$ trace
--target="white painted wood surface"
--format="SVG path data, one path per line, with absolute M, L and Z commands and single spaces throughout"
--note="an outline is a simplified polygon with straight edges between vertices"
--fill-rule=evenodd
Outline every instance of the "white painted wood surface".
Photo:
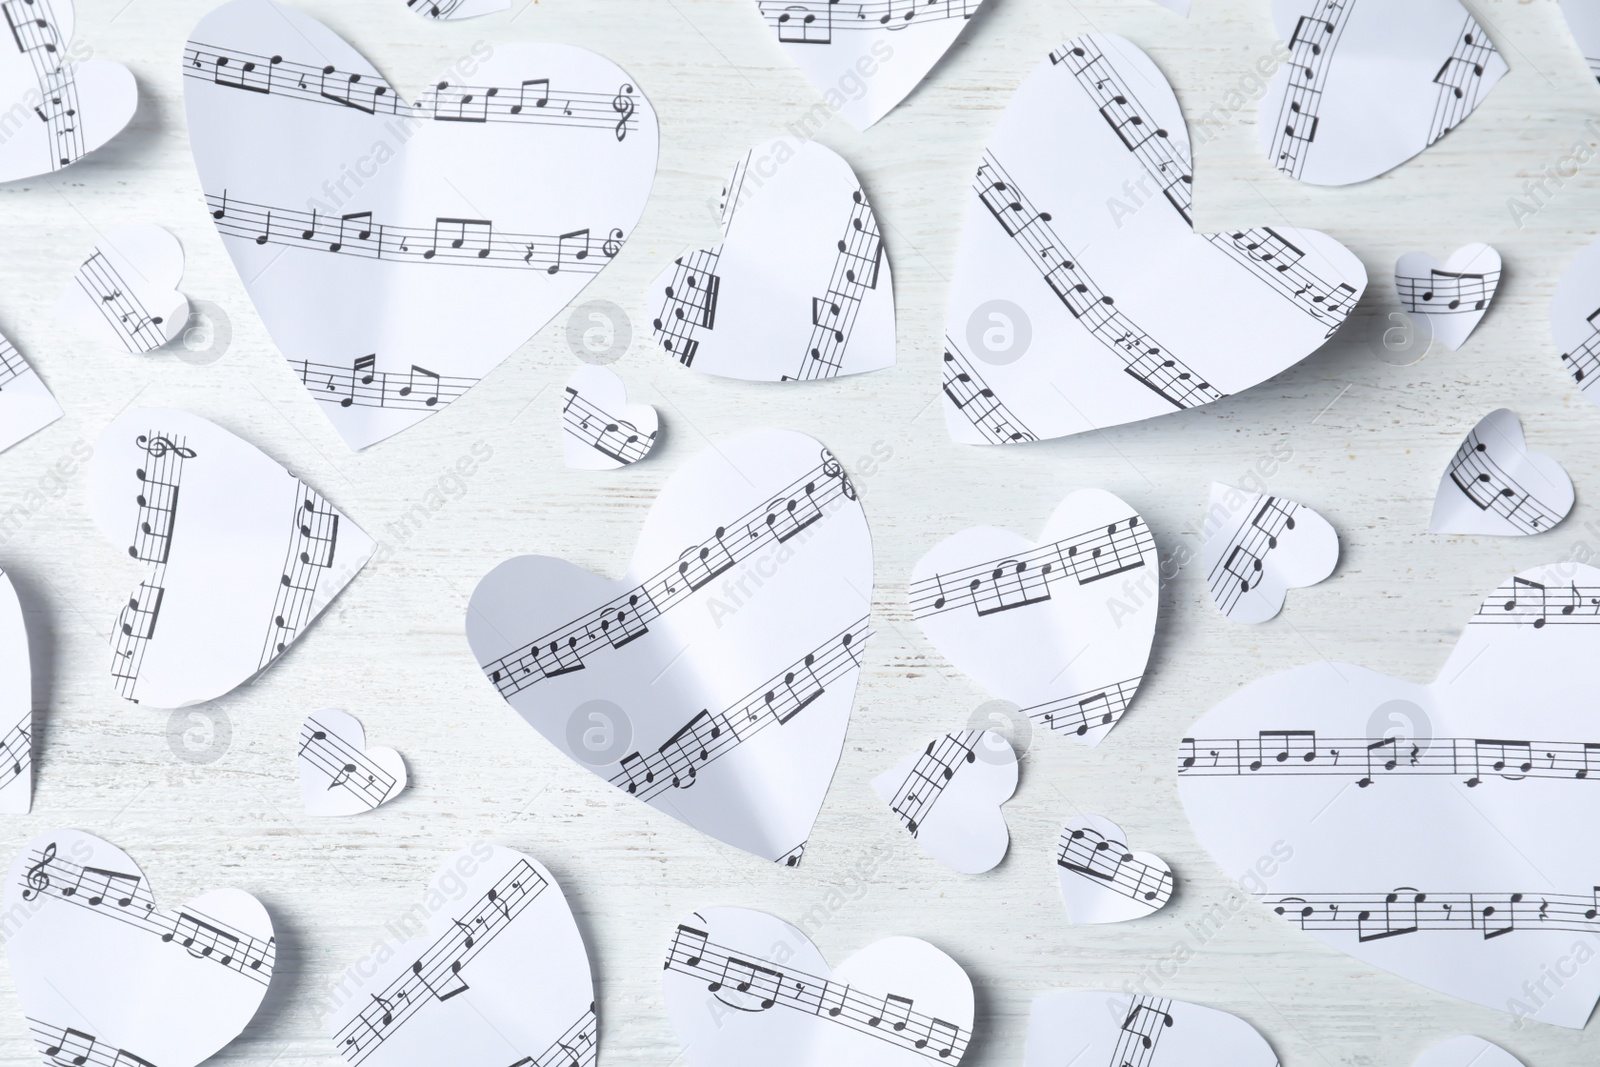
M 1326 229 L 1358 251 L 1371 271 L 1373 321 L 1355 322 L 1321 352 L 1266 385 L 1204 410 L 1012 451 L 951 445 L 937 403 L 944 304 L 968 180 L 1001 107 L 1048 48 L 1089 28 L 1124 33 L 1148 50 L 1174 82 L 1191 121 L 1220 106 L 1274 44 L 1266 0 L 1199 0 L 1188 23 L 1148 0 L 993 0 L 913 97 L 864 135 L 835 120 L 820 135 L 861 174 L 887 233 L 899 299 L 900 363 L 890 371 L 809 387 L 756 386 L 690 375 L 650 345 L 642 292 L 665 262 L 716 237 L 714 208 L 722 177 L 746 147 L 801 118 L 817 96 L 771 41 L 750 0 L 517 0 L 511 12 L 461 24 L 427 24 L 395 0 L 303 0 L 401 86 L 421 87 L 477 41 L 560 40 L 600 50 L 630 70 L 661 115 L 664 142 L 654 199 L 624 252 L 583 297 L 619 303 L 633 320 L 633 347 L 617 366 L 635 398 L 661 408 L 666 440 L 646 463 L 608 475 L 564 470 L 558 437 L 561 384 L 575 364 L 561 317 L 449 411 L 359 456 L 348 453 L 270 344 L 207 218 L 185 140 L 179 54 L 207 0 L 79 0 L 79 36 L 136 72 L 144 99 L 131 129 L 66 174 L 1 187 L 0 326 L 46 377 L 68 416 L 0 458 L 0 511 L 32 512 L 0 552 L 20 591 L 35 644 L 38 767 L 33 815 L 0 823 L 0 854 L 48 827 L 75 826 L 112 839 L 140 861 L 165 904 L 223 883 L 259 894 L 279 923 L 280 967 L 260 1016 L 214 1063 L 337 1063 L 323 1023 L 331 980 L 390 933 L 442 858 L 480 837 L 534 853 L 561 878 L 592 949 L 606 1065 L 667 1064 L 679 1054 L 660 1004 L 660 960 L 675 921 L 702 904 L 752 905 L 793 921 L 819 907 L 818 945 L 834 961 L 889 933 L 926 936 L 968 968 L 980 997 L 972 1067 L 1019 1064 L 1030 996 L 1051 989 L 1117 988 L 1148 973 L 1151 990 L 1239 1013 L 1268 1036 L 1286 1065 L 1404 1065 L 1437 1038 L 1470 1031 L 1505 1045 L 1532 1067 L 1595 1063 L 1596 1035 L 1527 1024 L 1433 994 L 1325 949 L 1251 903 L 1207 936 L 1198 923 L 1234 886 L 1192 838 L 1175 793 L 1174 751 L 1196 715 L 1261 674 L 1325 657 L 1430 680 L 1482 595 L 1514 569 L 1600 546 L 1600 416 L 1563 374 L 1545 319 L 1558 274 L 1598 226 L 1600 161 L 1570 180 L 1520 229 L 1506 203 L 1582 138 L 1600 97 L 1551 0 L 1476 0 L 1475 9 L 1513 69 L 1472 119 L 1419 159 L 1368 185 L 1335 190 L 1296 186 L 1267 166 L 1246 104 L 1211 141 L 1195 132 L 1199 227 L 1285 223 Z M 613 576 L 623 570 L 648 503 L 669 473 L 717 437 L 768 424 L 815 434 L 848 462 L 893 450 L 857 478 L 878 549 L 876 627 L 844 757 L 800 870 L 783 870 L 720 847 L 619 794 L 557 753 L 507 709 L 476 669 L 461 630 L 466 597 L 481 574 L 512 553 L 551 552 Z M 1238 480 L 1275 446 L 1293 451 L 1270 485 L 1318 509 L 1340 529 L 1345 556 L 1333 580 L 1290 595 L 1285 615 L 1257 629 L 1228 624 L 1211 606 L 1195 563 L 1166 585 L 1151 672 L 1134 709 L 1098 751 L 1036 735 L 1009 816 L 1013 851 L 990 876 L 957 877 L 918 853 L 868 786 L 923 738 L 962 725 L 987 697 L 930 650 L 904 608 L 904 581 L 925 548 L 966 525 L 993 522 L 1032 536 L 1069 489 L 1100 485 L 1141 508 L 1167 554 L 1193 538 L 1211 480 Z M 108 685 L 106 632 L 138 570 L 89 523 L 83 474 L 46 473 L 132 403 L 182 406 L 220 422 L 296 470 L 395 553 L 364 572 L 270 674 L 203 709 L 170 715 L 121 703 Z M 100 351 L 53 327 L 48 310 L 99 232 L 142 218 L 174 229 L 189 255 L 185 290 L 225 310 L 232 344 L 210 365 Z M 1484 412 L 1505 404 L 1524 416 L 1531 445 L 1558 455 L 1578 485 L 1579 507 L 1557 531 L 1531 540 L 1446 539 L 1425 533 L 1435 483 L 1458 441 Z M 1466 348 L 1401 367 L 1374 354 L 1394 258 L 1416 248 L 1442 255 L 1474 239 L 1496 244 L 1508 267 L 1497 303 Z M 1178 872 L 1176 901 L 1150 920 L 1104 928 L 1069 928 L 1056 890 L 1052 850 L 1063 817 L 1102 811 Z M 358 714 L 372 742 L 404 752 L 414 781 L 402 798 L 361 819 L 311 820 L 300 810 L 292 745 L 303 714 L 330 705 Z M 7 970 L 0 966 L 0 1062 L 35 1063 Z M 481 441 L 493 455 L 461 488 L 440 477 Z M 449 501 L 408 528 L 400 524 L 433 486 Z M 221 756 L 203 765 L 173 754 L 210 740 Z

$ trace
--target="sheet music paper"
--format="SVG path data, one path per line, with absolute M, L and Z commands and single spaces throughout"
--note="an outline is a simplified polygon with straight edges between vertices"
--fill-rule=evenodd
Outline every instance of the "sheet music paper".
M 927 637 L 951 663 L 994 696 L 1014 703 L 1036 724 L 1096 746 L 1126 711 L 1142 680 L 1158 616 L 1159 564 L 1153 535 L 1136 510 L 1112 494 L 1090 488 L 1072 493 L 1053 511 L 1036 545 L 1007 530 L 978 526 L 949 537 L 923 556 L 914 569 L 909 592 L 910 610 Z
M 1077 924 L 1108 924 L 1142 918 L 1162 909 L 1170 900 L 1175 886 L 1171 870 L 1163 859 L 1150 853 L 1132 851 L 1120 826 L 1100 815 L 1086 814 L 1069 819 L 1063 827 L 1056 848 L 1057 876 L 1070 923 Z
M 0 453 L 59 419 L 64 413 L 43 381 L 7 338 L 0 334 Z
M 1426 318 L 1434 336 L 1446 344 L 1452 351 L 1458 350 L 1481 321 L 1494 297 L 1501 277 L 1502 263 L 1499 253 L 1487 244 L 1475 243 L 1456 249 L 1443 265 L 1426 253 L 1407 253 L 1396 260 L 1394 284 L 1400 304 L 1407 312 Z
M 924 748 L 873 780 L 872 785 L 901 825 L 931 857 L 959 873 L 978 874 L 992 870 L 1006 856 L 1010 836 L 1000 807 L 1014 795 L 1018 778 L 1017 755 L 1005 738 L 995 731 L 969 730 L 945 735 L 928 742 Z
M 5 913 L 14 918 L 4 945 L 27 1026 L 47 1067 L 194 1067 L 234 1040 L 252 1019 L 266 994 L 275 966 L 275 938 L 271 918 L 256 898 L 238 888 L 213 889 L 170 911 L 158 907 L 154 890 L 132 858 L 114 845 L 77 830 L 53 830 L 34 837 L 11 862 L 3 894 Z
M 0 738 L 0 814 L 27 814 L 31 808 L 32 759 L 32 701 L 30 648 L 21 606 L 9 577 L 0 569 L 0 726 L 5 732 Z
M 506 10 L 511 6 L 510 0 L 405 0 L 407 8 L 426 18 L 441 21 L 473 18 Z
M 184 257 L 180 241 L 168 231 L 150 223 L 136 223 L 117 228 L 104 236 L 63 290 L 54 311 L 56 322 L 74 327 L 101 344 L 137 354 L 150 352 L 170 342 L 184 329 L 189 313 L 188 299 L 176 289 L 183 275 Z
M 1535 567 L 1507 579 L 1484 598 L 1434 682 L 1422 685 L 1346 664 L 1318 662 L 1259 680 L 1218 705 L 1192 726 L 1176 757 L 1180 797 L 1198 837 L 1219 864 L 1282 921 L 1363 962 L 1476 1004 L 1562 1026 L 1582 1028 L 1600 994 L 1600 971 L 1585 970 L 1532 998 L 1524 984 L 1600 928 L 1600 857 L 1582 841 L 1600 813 L 1600 731 L 1592 721 L 1588 665 L 1600 647 L 1600 570 L 1569 562 Z
M 1552 297 L 1549 311 L 1552 336 L 1560 351 L 1561 365 L 1583 395 L 1593 403 L 1600 405 L 1600 390 L 1592 391 L 1600 376 L 1600 238 L 1596 238 L 1578 255 L 1563 274 Z
M 1465 1035 L 1447 1039 L 1431 1046 L 1413 1063 L 1413 1067 L 1524 1067 L 1521 1061 L 1500 1047 L 1475 1036 Z
M 648 295 L 656 344 L 684 366 L 703 373 L 757 381 L 817 380 L 881 369 L 895 363 L 895 307 L 890 267 L 876 215 L 848 162 L 815 140 L 796 142 L 787 136 L 756 146 L 738 163 L 722 194 L 723 244 L 687 252 L 659 274 Z
M 1600 4 L 1593 0 L 1560 0 L 1560 6 L 1576 44 L 1584 57 L 1592 75 L 1600 80 Z
M 272 664 L 312 623 L 369 559 L 376 547 L 370 537 L 307 484 L 253 446 L 204 419 L 182 411 L 150 408 L 125 411 L 100 434 L 90 466 L 90 506 L 102 534 L 146 574 L 120 606 L 110 629 L 112 685 L 125 700 L 158 708 L 176 708 L 220 697 Z
M 643 211 L 657 164 L 657 121 L 641 89 L 626 72 L 593 52 L 558 44 L 482 44 L 409 103 L 360 54 L 320 22 L 271 0 L 233 0 L 201 19 L 184 51 L 183 74 L 191 142 L 208 209 L 252 300 L 290 368 L 351 449 L 361 449 L 437 413 L 462 396 L 555 315 L 619 254 Z
M 663 982 L 667 1013 L 690 1067 L 915 1067 L 960 1064 L 973 1038 L 974 998 L 970 979 L 954 960 L 926 941 L 900 936 L 881 939 L 832 968 L 802 930 L 766 914 L 741 908 L 720 907 L 697 910 L 676 927 L 667 952 Z
M 1192 230 L 1190 146 L 1178 101 L 1162 73 L 1142 51 L 1122 37 L 1092 33 L 1064 44 L 1035 69 L 1012 98 L 973 178 L 946 326 L 943 383 L 946 424 L 955 441 L 976 444 L 1015 444 L 1133 422 L 1207 404 L 1269 379 L 1319 348 L 1350 314 L 1366 285 L 1366 273 L 1356 256 L 1325 234 L 1269 224 L 1209 235 Z
M 1250 493 L 1213 482 L 1203 527 L 1205 535 L 1201 556 L 1212 601 L 1226 617 L 1242 623 L 1262 623 L 1274 618 L 1283 609 L 1287 589 L 1316 585 L 1331 575 L 1339 559 L 1338 533 L 1318 512 L 1284 497 Z
M 646 457 L 655 446 L 658 430 L 658 414 L 651 405 L 627 405 L 626 388 L 621 378 L 607 367 L 585 364 L 567 380 L 562 400 L 563 450 L 566 467 L 588 470 L 610 470 L 633 464 Z
M 1499 536 L 1527 536 L 1549 531 L 1566 517 L 1576 500 L 1572 483 L 1561 464 L 1549 456 L 1528 450 L 1519 418 L 1510 410 L 1501 407 L 1483 418 L 1459 445 L 1439 483 L 1429 532 Z
M 353 965 L 336 988 L 356 992 L 339 1000 L 330 1018 L 333 1042 L 349 1067 L 426 1067 L 447 1063 L 460 1067 L 595 1067 L 598 1042 L 594 992 L 586 947 L 558 882 L 537 859 L 501 846 L 477 843 L 444 861 L 434 875 L 425 898 L 429 918 L 426 932 L 376 957 L 369 956 Z
M 406 765 L 400 754 L 391 748 L 367 747 L 363 725 L 353 716 L 339 709 L 324 709 L 307 716 L 297 735 L 297 758 L 302 798 L 309 816 L 344 816 L 370 811 L 399 795 L 407 783 Z
M 7 0 L 3 5 L 7 32 L 0 35 L 0 97 L 13 106 L 4 141 L 0 143 L 0 183 L 57 172 L 104 145 L 123 130 L 137 109 L 138 93 L 135 79 L 126 67 L 111 61 L 85 58 L 94 54 L 91 46 L 73 40 L 75 14 L 72 0 Z
M 1081 991 L 1044 994 L 1033 999 L 1028 1025 L 1024 1067 L 1169 1067 L 1278 1067 L 1278 1060 L 1263 1036 L 1242 1019 L 1221 1011 L 1167 998 L 1106 991 Z
M 554 746 L 622 791 L 719 840 L 775 862 L 796 866 L 839 759 L 870 626 L 872 551 L 866 520 L 849 477 L 835 456 L 811 437 L 788 431 L 763 429 L 720 441 L 672 475 L 646 517 L 633 561 L 615 582 L 550 556 L 518 556 L 500 564 L 479 582 L 469 604 L 465 633 L 483 673 L 512 707 Z
M 1425 150 L 1468 117 L 1510 69 L 1483 28 L 1458 0 L 1274 0 L 1272 11 L 1277 34 L 1289 47 L 1293 58 L 1275 73 L 1259 106 L 1259 139 L 1272 164 L 1287 176 L 1316 185 L 1347 185 L 1377 177 Z

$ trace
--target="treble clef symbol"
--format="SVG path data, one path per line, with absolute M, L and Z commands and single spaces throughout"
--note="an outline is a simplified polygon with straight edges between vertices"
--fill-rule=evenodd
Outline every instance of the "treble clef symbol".
M 45 870 L 53 861 L 56 855 L 56 844 L 52 841 L 44 849 L 40 861 L 28 868 L 25 879 L 27 884 L 21 895 L 24 900 L 29 900 L 50 887 L 50 880 Z
M 619 142 L 624 140 L 626 136 L 628 123 L 635 113 L 635 103 L 632 98 L 633 88 L 630 84 L 624 84 L 612 102 L 613 109 L 621 116 L 615 130 L 616 137 Z
M 182 458 L 189 459 L 195 458 L 197 454 L 194 450 L 174 443 L 167 438 L 159 435 L 152 437 L 145 435 L 141 435 L 136 438 L 136 443 L 145 451 L 154 458 L 160 458 L 172 451 Z
M 613 258 L 620 252 L 624 239 L 624 231 L 619 228 L 614 228 L 604 242 L 602 250 L 604 255 L 608 258 Z

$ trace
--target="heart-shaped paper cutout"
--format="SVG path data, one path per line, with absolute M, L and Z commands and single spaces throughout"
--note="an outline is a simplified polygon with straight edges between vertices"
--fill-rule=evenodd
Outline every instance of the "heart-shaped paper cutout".
M 60 407 L 41 378 L 4 336 L 0 334 L 0 451 L 4 451 L 59 419 L 63 413 Z
M 872 781 L 873 788 L 886 802 L 903 827 L 930 856 L 959 873 L 977 874 L 992 870 L 1005 856 L 1010 839 L 1001 806 L 1014 795 L 1018 779 L 1017 755 L 1003 735 L 993 731 L 969 730 L 931 740 L 921 753 L 909 757 Z
M 1600 738 L 1593 727 L 1586 669 L 1600 642 L 1600 570 L 1569 562 L 1541 567 L 1513 577 L 1484 600 L 1433 684 L 1419 685 L 1346 664 L 1316 663 L 1257 681 L 1213 709 L 1194 725 L 1178 759 L 1180 796 L 1199 839 L 1228 873 L 1282 917 L 1342 952 L 1448 994 L 1508 1012 L 1527 998 L 1523 983 L 1554 961 L 1570 957 L 1575 934 L 1592 934 L 1597 928 L 1600 857 L 1580 843 L 1600 814 Z M 1600 994 L 1600 968 L 1573 968 L 1578 972 L 1522 1014 L 1561 1026 L 1582 1027 Z
M 1522 1062 L 1500 1047 L 1475 1036 L 1462 1035 L 1439 1042 L 1431 1046 L 1413 1063 L 1413 1067 L 1523 1067 Z
M 252 445 L 204 419 L 171 409 L 137 409 L 123 413 L 99 435 L 90 469 L 91 510 L 103 534 L 146 568 L 147 576 L 126 600 L 112 629 L 112 680 L 123 699 L 159 708 L 176 708 L 222 696 L 270 665 L 304 632 L 374 553 L 374 541 L 318 493 Z
M 759 11 L 787 56 L 823 95 L 825 104 L 814 108 L 798 123 L 808 138 L 835 113 L 843 115 L 853 126 L 865 131 L 904 99 L 947 51 L 984 0 L 868 0 L 851 4 L 827 0 L 755 0 Z
M 1561 9 L 1570 30 L 1592 74 L 1600 80 L 1600 7 L 1591 0 L 1560 0 Z
M 9 577 L 0 570 L 0 728 L 7 730 L 0 738 L 0 814 L 26 814 L 31 808 L 32 761 L 31 757 L 32 723 L 31 665 L 28 638 L 20 603 Z
M 9 47 L 0 48 L 0 98 L 12 103 L 4 139 L 0 141 L 0 183 L 59 171 L 113 139 L 128 124 L 137 109 L 138 93 L 134 76 L 120 63 L 88 58 L 94 49 L 73 39 L 75 15 L 72 0 L 10 0 L 5 5 Z
M 1266 1040 L 1252 1026 L 1234 1015 L 1188 1002 L 1102 991 L 1048 993 L 1034 998 L 1029 1018 L 1024 1067 L 1059 1067 L 1064 1064 L 1122 1067 L 1148 1067 L 1152 1064 L 1179 1064 L 1185 1067 L 1278 1067 L 1278 1060 Z
M 360 54 L 320 22 L 270 0 L 233 0 L 201 19 L 184 54 L 185 99 L 196 165 L 217 229 L 274 341 L 349 446 L 361 449 L 442 410 L 476 384 L 566 305 L 619 251 L 643 210 L 656 171 L 657 129 L 655 114 L 627 73 L 594 53 L 562 44 L 477 46 L 410 105 Z
M 1142 51 L 1122 37 L 1091 33 L 1053 52 L 1018 89 L 1001 119 L 972 184 L 946 328 L 944 378 L 946 424 L 955 441 L 1003 444 L 1070 435 L 1204 405 L 1258 384 L 1293 365 L 1321 346 L 1353 309 L 1367 282 L 1361 262 L 1338 242 L 1316 231 L 1266 226 L 1206 235 L 1192 230 L 1190 146 L 1180 105 L 1162 73 Z
M 1201 555 L 1212 600 L 1223 614 L 1237 622 L 1261 624 L 1281 612 L 1287 589 L 1313 586 L 1331 575 L 1339 559 L 1339 542 L 1336 530 L 1316 511 L 1283 497 L 1251 493 L 1213 482 L 1204 527 L 1206 537 Z
M 1487 34 L 1459 0 L 1407 0 L 1374 4 L 1337 0 L 1273 0 L 1273 25 L 1293 55 L 1271 80 L 1258 108 L 1260 142 L 1274 166 L 1286 175 L 1316 185 L 1347 185 L 1377 177 L 1425 150 L 1468 117 L 1510 69 Z
M 625 383 L 614 372 L 602 366 L 587 365 L 578 369 L 567 382 L 562 408 L 564 457 L 567 467 L 590 470 L 617 469 L 645 458 L 655 446 L 658 430 L 658 414 L 650 405 L 628 405 Z
M 773 861 L 797 864 L 840 755 L 866 639 L 872 587 L 872 544 L 856 493 L 839 461 L 812 437 L 770 429 L 720 441 L 670 478 L 649 513 L 625 577 L 614 582 L 552 557 L 524 556 L 504 561 L 478 583 L 469 606 L 465 632 L 482 670 L 513 708 L 560 750 L 619 788 L 718 839 Z
M 1600 238 L 1596 238 L 1578 255 L 1563 274 L 1552 298 L 1549 312 L 1553 338 L 1560 349 L 1563 367 L 1591 402 L 1600 405 L 1600 392 L 1591 392 L 1591 388 L 1600 378 Z
M 298 763 L 301 792 L 308 816 L 343 816 L 370 811 L 399 795 L 407 783 L 407 770 L 402 756 L 392 748 L 367 747 L 363 725 L 353 716 L 339 709 L 323 709 L 307 717 L 298 734 Z
M 1502 263 L 1499 253 L 1489 245 L 1477 243 L 1458 248 L 1442 266 L 1428 253 L 1407 253 L 1398 259 L 1395 268 L 1395 286 L 1401 305 L 1409 312 L 1427 319 L 1433 335 L 1454 351 L 1461 347 L 1482 319 L 1494 297 L 1501 277 Z
M 509 0 L 405 0 L 407 7 L 413 11 L 427 18 L 435 20 L 454 20 L 472 18 L 507 10 L 511 5 Z
M 586 947 L 558 882 L 538 860 L 507 848 L 478 843 L 455 854 L 437 869 L 421 907 L 413 909 L 400 924 L 410 939 L 396 946 L 385 945 L 350 968 L 336 986 L 330 1023 L 335 1047 L 351 1067 L 403 1067 L 447 1063 L 461 1067 L 503 1067 L 511 1063 L 542 1067 L 595 1067 L 598 1039 L 592 980 Z
M 105 236 L 63 290 L 54 311 L 56 322 L 75 327 L 103 344 L 137 354 L 153 351 L 174 339 L 188 322 L 189 300 L 176 288 L 183 276 L 184 256 L 179 239 L 161 227 L 146 222 L 119 227 Z
M 757 381 L 815 380 L 881 369 L 895 362 L 895 308 L 892 277 L 876 217 L 849 163 L 816 141 L 779 138 L 753 148 L 738 165 L 724 190 L 722 209 L 723 244 L 686 253 L 656 279 L 648 295 L 656 343 L 685 366 L 703 373 Z
M 1430 532 L 1500 536 L 1525 536 L 1549 531 L 1566 517 L 1576 500 L 1572 483 L 1559 462 L 1546 455 L 1528 451 L 1519 418 L 1510 410 L 1501 407 L 1483 418 L 1461 443 L 1439 483 L 1430 528 Z
M 960 1063 L 972 1039 L 974 1000 L 970 979 L 955 961 L 925 940 L 894 936 L 874 943 L 832 969 L 804 932 L 765 913 L 739 908 L 709 908 L 698 911 L 677 927 L 665 963 L 664 989 L 668 1016 L 691 1067 L 886 1067 Z
M 1123 830 L 1109 819 L 1092 814 L 1073 817 L 1064 824 L 1057 847 L 1056 858 L 1060 891 L 1072 924 L 1107 924 L 1145 917 L 1164 907 L 1170 901 L 1174 887 L 1172 872 L 1164 860 L 1154 854 L 1130 850 Z
M 18 921 L 8 929 L 6 952 L 29 1029 L 47 1065 L 195 1067 L 233 1040 L 253 1017 L 267 991 L 275 963 L 275 940 L 271 918 L 256 898 L 239 889 L 210 890 L 172 912 L 158 910 L 151 886 L 130 856 L 112 844 L 75 830 L 56 830 L 34 837 L 11 863 L 3 896 L 5 913 Z
M 1158 563 L 1154 537 L 1134 508 L 1111 494 L 1093 489 L 1073 492 L 1054 510 L 1036 546 L 1008 530 L 979 526 L 951 536 L 924 555 L 914 569 L 909 594 L 911 610 L 927 637 L 955 666 L 995 696 L 1015 703 L 1032 720 L 1096 746 L 1126 710 L 1139 686 L 1152 643 L 1158 608 Z

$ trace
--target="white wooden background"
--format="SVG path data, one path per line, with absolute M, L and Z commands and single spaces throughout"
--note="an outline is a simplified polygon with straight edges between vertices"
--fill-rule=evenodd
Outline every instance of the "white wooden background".
M 297 471 L 395 552 L 363 573 L 268 675 L 201 710 L 171 715 L 122 703 L 108 685 L 106 631 L 139 571 L 91 526 L 82 472 L 65 479 L 0 551 L 23 599 L 34 646 L 37 733 L 34 814 L 0 823 L 0 856 L 47 828 L 74 826 L 111 839 L 138 859 L 165 904 L 222 884 L 257 893 L 277 923 L 280 967 L 258 1017 L 215 1063 L 338 1063 L 324 1024 L 330 983 L 413 905 L 438 862 L 478 838 L 532 852 L 559 876 L 591 948 L 607 1066 L 670 1064 L 679 1054 L 660 1002 L 660 958 L 676 920 L 703 904 L 751 905 L 792 920 L 820 904 L 828 915 L 815 938 L 834 961 L 889 933 L 925 936 L 966 966 L 979 992 L 973 1067 L 1020 1064 L 1029 999 L 1043 990 L 1117 988 L 1161 962 L 1166 976 L 1149 988 L 1240 1014 L 1268 1036 L 1286 1066 L 1405 1064 L 1437 1038 L 1472 1031 L 1507 1046 L 1532 1067 L 1594 1063 L 1597 1039 L 1459 1003 L 1345 958 L 1251 904 L 1205 943 L 1190 927 L 1234 885 L 1194 841 L 1177 800 L 1173 752 L 1198 714 L 1260 675 L 1325 657 L 1431 680 L 1481 596 L 1514 570 L 1600 545 L 1600 415 L 1562 372 L 1545 309 L 1561 270 L 1600 226 L 1600 160 L 1519 230 L 1506 201 L 1581 138 L 1600 97 L 1551 0 L 1476 0 L 1474 7 L 1513 69 L 1474 116 L 1426 155 L 1378 181 L 1336 191 L 1299 186 L 1271 170 L 1257 146 L 1252 103 L 1209 143 L 1197 133 L 1196 221 L 1202 229 L 1282 223 L 1326 229 L 1360 253 L 1374 279 L 1367 317 L 1295 369 L 1238 398 L 1152 422 L 1010 451 L 950 444 L 937 402 L 944 303 L 969 176 L 1011 91 L 1054 44 L 1092 28 L 1123 33 L 1148 50 L 1173 81 L 1191 121 L 1221 105 L 1273 43 L 1267 0 L 1200 0 L 1187 23 L 1148 0 L 992 0 L 912 98 L 864 135 L 835 119 L 820 136 L 858 169 L 885 229 L 898 288 L 900 363 L 889 371 L 800 388 L 741 384 L 689 374 L 650 345 L 642 292 L 665 262 L 716 237 L 714 201 L 725 172 L 747 147 L 802 117 L 817 96 L 771 41 L 752 0 L 518 0 L 512 12 L 459 24 L 428 24 L 395 0 L 301 0 L 402 86 L 421 87 L 478 41 L 561 40 L 605 52 L 632 73 L 662 118 L 662 154 L 653 199 L 624 253 L 580 299 L 611 299 L 632 316 L 634 344 L 617 369 L 668 428 L 657 457 L 615 475 L 566 471 L 559 458 L 559 394 L 574 365 L 562 315 L 451 410 L 359 456 L 348 452 L 270 344 L 207 218 L 186 142 L 178 56 L 209 0 L 79 0 L 79 37 L 135 71 L 143 99 L 129 131 L 65 174 L 0 187 L 0 327 L 42 372 L 68 415 L 0 458 L 0 514 L 22 501 L 49 467 L 132 403 L 180 406 L 216 420 Z M 614 791 L 526 728 L 478 673 L 463 636 L 464 605 L 479 576 L 513 553 L 548 552 L 613 576 L 623 571 L 647 506 L 669 473 L 718 437 L 769 424 L 808 431 L 850 462 L 892 448 L 874 474 L 856 474 L 878 553 L 873 641 L 842 761 L 800 870 L 783 870 L 718 845 Z M 925 548 L 965 526 L 992 522 L 1032 536 L 1068 490 L 1095 485 L 1122 495 L 1147 516 L 1165 553 L 1189 543 L 1212 480 L 1237 480 L 1280 441 L 1294 452 L 1272 487 L 1321 510 L 1341 532 L 1345 556 L 1333 580 L 1291 596 L 1286 615 L 1257 629 L 1230 625 L 1211 608 L 1197 564 L 1166 585 L 1151 670 L 1134 709 L 1098 751 L 1035 735 L 1009 816 L 1012 854 L 989 876 L 956 876 L 917 852 L 868 787 L 870 778 L 934 733 L 962 726 L 987 697 L 930 649 L 904 608 L 905 579 Z M 211 364 L 100 351 L 51 325 L 48 309 L 100 232 L 142 218 L 176 231 L 189 256 L 184 290 L 225 310 L 232 344 Z M 1532 444 L 1560 457 L 1578 485 L 1579 507 L 1557 531 L 1530 540 L 1444 538 L 1426 533 L 1435 483 L 1463 433 L 1500 404 L 1524 416 Z M 1508 269 L 1497 303 L 1466 349 L 1402 367 L 1373 348 L 1395 256 L 1415 248 L 1441 254 L 1475 239 L 1498 246 Z M 1052 852 L 1061 819 L 1080 810 L 1107 813 L 1175 868 L 1182 889 L 1169 909 L 1145 921 L 1103 928 L 1069 927 L 1058 898 Z M 397 802 L 361 819 L 311 820 L 299 808 L 292 741 L 304 713 L 343 706 L 408 758 L 413 784 Z M 391 526 L 480 441 L 493 458 L 409 536 Z M 0 967 L 0 1061 L 35 1063 L 7 969 Z

